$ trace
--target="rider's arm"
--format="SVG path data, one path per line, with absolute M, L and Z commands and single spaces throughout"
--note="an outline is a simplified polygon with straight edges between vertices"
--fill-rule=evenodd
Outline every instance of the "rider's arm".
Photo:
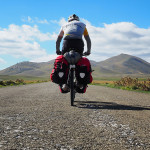
M 84 33 L 84 37 L 87 43 L 87 53 L 90 54 L 91 52 L 91 40 L 88 33 L 87 29 L 85 27 Z
M 56 41 L 56 53 L 59 53 L 60 51 L 60 44 L 64 34 L 64 32 L 61 28 L 61 30 Z

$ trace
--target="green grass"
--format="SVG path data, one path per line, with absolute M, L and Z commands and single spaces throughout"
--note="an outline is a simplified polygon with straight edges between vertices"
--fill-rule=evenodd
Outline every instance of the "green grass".
M 138 92 L 143 93 L 150 93 L 150 91 L 146 91 L 138 90 L 139 89 L 135 90 L 129 87 L 116 86 L 112 84 L 103 84 L 95 83 L 90 85 L 103 86 L 112 88 L 125 90 Z
M 91 83 L 90 85 L 105 86 L 108 87 L 115 88 L 115 85 L 114 84 L 106 83 Z
M 121 79 L 121 77 L 93 77 L 94 80 L 105 81 L 116 81 Z
M 11 86 L 15 86 L 29 84 L 39 83 L 46 82 L 50 81 L 50 79 L 49 79 L 45 77 L 45 78 L 26 76 L 4 76 L 0 75 L 0 88 L 3 87 Z
M 131 86 L 117 86 L 112 82 L 114 81 L 118 81 L 118 79 L 116 80 L 112 78 L 112 81 L 109 77 L 108 81 L 107 79 L 101 80 L 92 81 L 94 82 L 90 84 L 92 85 L 101 86 L 109 87 L 112 88 L 125 90 L 138 92 L 145 93 L 150 93 L 150 91 L 146 91 L 135 88 L 137 87 Z M 146 79 L 145 78 L 141 78 L 141 79 L 138 80 L 140 81 L 145 81 Z
M 4 75 L 0 75 L 0 81 L 13 80 L 21 79 L 30 81 L 39 80 L 49 80 L 49 77 L 41 77 L 27 76 L 14 76 Z

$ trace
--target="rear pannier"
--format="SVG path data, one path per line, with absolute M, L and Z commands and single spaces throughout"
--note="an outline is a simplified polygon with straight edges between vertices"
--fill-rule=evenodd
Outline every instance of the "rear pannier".
M 68 68 L 68 63 L 63 56 L 64 55 L 62 55 L 58 56 L 55 60 L 54 65 L 54 67 L 50 76 L 50 77 L 52 81 L 53 82 L 59 84 L 65 84 L 67 82 L 68 72 L 69 68 L 68 70 L 69 66 Z
M 92 73 L 90 61 L 86 58 L 84 57 L 80 58 L 80 59 L 76 65 L 76 75 L 77 81 L 81 84 L 87 84 L 91 83 L 93 79 L 91 73 Z

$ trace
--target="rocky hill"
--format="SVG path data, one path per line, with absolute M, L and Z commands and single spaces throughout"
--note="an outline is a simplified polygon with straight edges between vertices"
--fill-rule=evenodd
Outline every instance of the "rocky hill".
M 150 74 L 150 63 L 149 63 L 145 61 L 140 58 L 133 56 L 125 54 L 120 54 L 120 55 L 110 58 L 104 61 L 98 63 L 98 67 L 99 66 L 114 72 L 124 74 Z
M 145 61 L 140 58 L 133 56 L 125 54 L 120 54 L 120 55 L 113 57 L 110 58 L 104 61 L 98 62 L 93 61 L 91 60 L 92 69 L 96 71 L 94 71 L 95 76 L 98 76 L 102 74 L 111 74 L 109 75 L 116 74 L 150 74 L 150 63 L 149 63 Z M 55 60 L 50 60 L 52 61 L 40 63 L 30 62 L 24 62 L 18 63 L 5 69 L 0 71 L 0 75 L 12 75 L 29 76 L 44 77 L 48 77 L 53 67 L 54 61 Z

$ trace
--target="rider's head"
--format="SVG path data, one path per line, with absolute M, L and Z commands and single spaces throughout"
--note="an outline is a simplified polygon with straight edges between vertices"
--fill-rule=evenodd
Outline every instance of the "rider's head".
M 74 20 L 75 20 L 79 21 L 79 17 L 76 15 L 74 14 L 68 17 L 68 22 L 70 22 Z

